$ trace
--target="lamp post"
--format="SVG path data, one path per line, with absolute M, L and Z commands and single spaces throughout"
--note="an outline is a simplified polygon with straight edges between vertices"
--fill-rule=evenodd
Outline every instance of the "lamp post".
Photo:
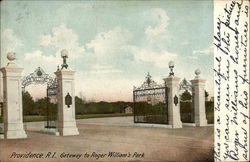
M 171 61 L 168 63 L 170 70 L 169 77 L 174 76 L 173 67 L 174 69 L 174 63 L 175 62 Z
M 61 69 L 65 68 L 66 70 L 68 67 L 68 66 L 66 62 L 66 60 L 68 57 L 68 51 L 65 49 L 64 48 L 61 52 L 61 56 L 63 59 L 63 64 L 61 65 Z

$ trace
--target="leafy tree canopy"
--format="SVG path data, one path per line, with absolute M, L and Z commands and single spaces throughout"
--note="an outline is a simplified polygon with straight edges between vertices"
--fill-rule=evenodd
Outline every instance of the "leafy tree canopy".
M 189 91 L 186 90 L 185 92 L 181 94 L 180 99 L 182 101 L 188 101 L 192 99 L 192 96 Z

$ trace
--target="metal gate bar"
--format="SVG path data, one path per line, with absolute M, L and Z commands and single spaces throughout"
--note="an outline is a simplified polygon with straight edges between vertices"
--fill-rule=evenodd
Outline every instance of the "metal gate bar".
M 164 85 L 160 85 L 153 81 L 151 76 L 148 72 L 148 74 L 146 77 L 146 79 L 143 84 L 139 87 L 138 88 L 134 87 L 133 93 L 134 111 L 134 122 L 137 123 L 143 123 L 162 124 L 168 124 L 168 101 L 167 103 L 168 97 L 168 88 Z

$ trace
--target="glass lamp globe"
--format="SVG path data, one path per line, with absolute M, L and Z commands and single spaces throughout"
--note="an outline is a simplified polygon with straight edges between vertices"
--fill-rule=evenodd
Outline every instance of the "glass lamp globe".
M 61 52 L 61 56 L 62 58 L 65 57 L 67 58 L 68 56 L 68 51 L 65 49 L 64 48 Z
M 167 64 L 172 67 L 173 65 L 174 67 L 174 62 L 172 61 L 171 61 Z

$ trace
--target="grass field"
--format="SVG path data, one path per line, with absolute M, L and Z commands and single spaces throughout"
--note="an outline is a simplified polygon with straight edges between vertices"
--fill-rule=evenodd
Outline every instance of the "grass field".
M 80 119 L 95 118 L 112 117 L 116 117 L 129 116 L 133 116 L 133 114 L 124 114 L 120 113 L 122 114 L 88 114 L 80 115 L 76 115 L 76 119 Z M 24 122 L 31 122 L 42 121 L 46 121 L 46 116 L 30 115 L 28 116 L 24 116 Z M 207 112 L 207 119 L 209 124 L 213 123 L 213 118 L 214 114 L 211 112 Z M 4 122 L 2 121 L 2 117 L 0 115 L 0 123 Z
M 118 113 L 120 114 L 88 114 L 80 115 L 76 115 L 76 119 L 80 119 L 95 118 L 111 117 L 114 117 L 129 116 L 130 116 L 134 115 L 132 113 L 130 114 L 126 114 L 122 113 L 124 114 L 120 113 L 122 114 Z M 28 116 L 24 116 L 24 122 L 31 122 L 42 121 L 46 121 L 46 116 L 30 115 Z M 0 115 L 0 123 L 2 122 L 2 118 Z
M 95 118 L 112 117 L 116 117 L 129 116 L 133 116 L 132 112 L 131 114 L 118 113 L 120 114 L 88 114 L 80 115 L 76 115 L 76 119 L 80 119 Z M 28 116 L 24 116 L 24 122 L 31 122 L 42 121 L 46 121 L 46 116 L 30 115 Z M 214 121 L 214 117 L 213 119 L 214 116 L 213 112 L 207 112 L 207 119 L 209 124 L 212 124 Z M 2 117 L 0 115 L 0 123 L 4 122 L 3 121 Z
M 210 111 L 211 112 L 207 112 L 206 115 L 208 124 L 214 124 L 214 113 Z

